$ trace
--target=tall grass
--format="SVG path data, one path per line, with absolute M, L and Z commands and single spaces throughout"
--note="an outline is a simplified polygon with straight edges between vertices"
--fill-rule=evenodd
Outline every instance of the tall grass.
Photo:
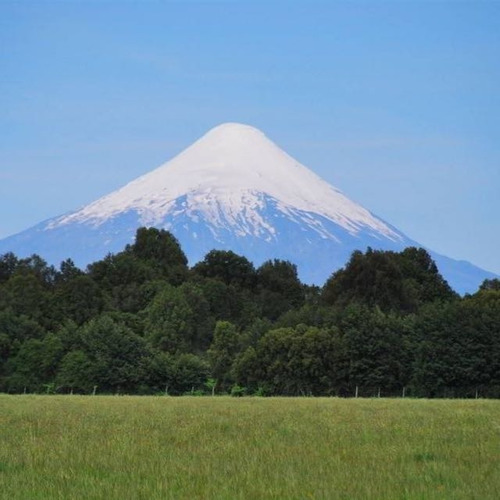
M 488 400 L 419 400 L 298 398 L 162 397 L 0 396 L 0 497 L 7 499 L 120 499 L 182 498 L 191 499 L 352 499 L 365 498 L 388 499 L 500 499 L 500 402 Z

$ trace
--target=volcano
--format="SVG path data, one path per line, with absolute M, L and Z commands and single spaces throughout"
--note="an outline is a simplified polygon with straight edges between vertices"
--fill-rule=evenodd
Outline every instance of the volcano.
M 422 246 L 348 197 L 290 156 L 257 129 L 243 124 L 227 123 L 215 127 L 173 159 L 115 191 L 77 210 L 41 223 L 29 229 L 0 241 L 0 253 L 11 251 L 20 257 L 37 253 L 50 263 L 57 264 L 68 257 L 82 267 L 111 253 L 121 251 L 127 243 L 132 243 L 137 227 L 150 226 L 169 230 L 177 237 L 191 264 L 201 260 L 208 251 L 215 249 L 231 250 L 245 256 L 257 265 L 272 258 L 289 260 L 297 265 L 300 278 L 306 282 L 320 285 L 337 269 L 344 265 L 353 251 L 368 248 L 399 251 L 408 246 Z M 456 261 L 430 251 L 443 275 L 459 293 L 474 292 L 482 281 L 496 276 L 465 261 Z

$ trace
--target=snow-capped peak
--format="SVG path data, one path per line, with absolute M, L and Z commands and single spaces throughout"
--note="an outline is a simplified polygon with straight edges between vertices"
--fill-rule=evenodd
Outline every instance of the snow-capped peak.
M 97 225 L 121 213 L 132 211 L 139 213 L 143 224 L 158 224 L 175 210 L 179 210 L 176 200 L 185 196 L 184 210 L 187 215 L 200 214 L 217 226 L 235 223 L 244 212 L 246 223 L 242 231 L 258 235 L 261 229 L 273 234 L 273 227 L 259 215 L 258 211 L 269 198 L 283 214 L 291 216 L 297 211 L 320 215 L 354 234 L 363 228 L 392 239 L 399 239 L 399 235 L 364 208 L 350 200 L 337 189 L 330 185 L 290 156 L 270 140 L 259 130 L 251 126 L 237 123 L 224 123 L 212 129 L 173 159 L 106 196 L 69 215 L 60 218 L 50 224 L 51 228 L 74 222 L 86 222 Z M 321 233 L 321 227 L 315 222 L 316 229 Z
M 120 252 L 133 241 L 137 228 L 145 226 L 167 229 L 177 238 L 191 266 L 202 259 L 213 249 L 231 250 L 259 265 L 270 259 L 284 259 L 296 264 L 301 281 L 319 286 L 335 271 L 346 263 L 353 251 L 369 248 L 398 251 L 408 246 L 421 246 L 395 228 L 391 227 L 354 202 L 288 155 L 256 128 L 236 123 L 226 123 L 214 128 L 172 160 L 114 192 L 72 213 L 43 222 L 18 234 L 0 241 L 0 253 L 13 252 L 22 258 L 37 253 L 55 266 L 69 257 L 81 268 L 111 253 Z M 432 253 L 447 280 L 461 293 L 473 293 L 482 281 L 497 277 L 468 263 L 454 261 Z

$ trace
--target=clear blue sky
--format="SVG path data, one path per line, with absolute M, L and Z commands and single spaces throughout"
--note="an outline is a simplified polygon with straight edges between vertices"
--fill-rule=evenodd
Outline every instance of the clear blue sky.
M 311 1 L 222 2 L 98 1 L 0 1 L 0 238 L 18 232 L 44 219 L 78 208 L 165 162 L 213 126 L 228 120 L 256 125 L 293 156 L 354 199 L 419 242 L 450 257 L 465 259 L 500 274 L 500 3 L 480 1 L 315 2 Z

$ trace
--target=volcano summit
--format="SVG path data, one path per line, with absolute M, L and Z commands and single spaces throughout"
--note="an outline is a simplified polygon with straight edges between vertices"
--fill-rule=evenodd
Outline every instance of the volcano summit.
M 69 257 L 81 266 L 123 249 L 126 244 L 131 243 L 138 227 L 151 226 L 167 229 L 177 237 L 192 265 L 213 249 L 228 249 L 245 256 L 256 264 L 272 258 L 287 259 L 297 264 L 300 277 L 304 282 L 322 284 L 333 271 L 344 265 L 353 250 L 371 248 L 398 251 L 408 246 L 421 246 L 347 197 L 287 154 L 258 130 L 250 126 L 234 123 L 227 123 L 214 128 L 173 159 L 106 196 L 76 211 L 45 221 L 25 231 L 0 241 L 0 253 L 11 251 L 22 257 L 36 252 L 54 265 Z M 481 281 L 495 276 L 466 262 L 459 262 L 430 252 L 444 276 L 456 290 L 463 293 L 475 291 Z

